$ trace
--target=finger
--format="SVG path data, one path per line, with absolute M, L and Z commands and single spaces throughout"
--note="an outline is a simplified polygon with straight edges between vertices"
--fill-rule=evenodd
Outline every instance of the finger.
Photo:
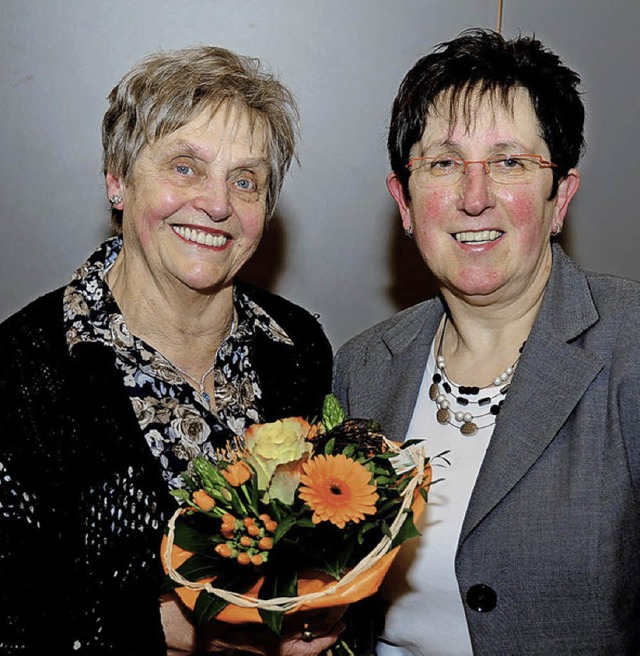
M 296 637 L 285 639 L 280 643 L 279 656 L 316 656 L 336 643 L 345 626 L 342 621 L 338 621 L 327 633 L 321 634 L 311 633 L 312 637 L 311 640 L 303 638 L 301 634 Z
M 310 627 L 314 634 L 320 635 L 329 633 L 334 625 L 341 619 L 348 607 L 346 604 L 341 606 L 337 606 L 307 611 L 298 612 L 289 617 L 282 634 L 293 638 L 304 630 L 305 627 Z
M 310 642 L 306 642 L 299 639 L 295 640 L 289 640 L 282 643 L 279 652 L 279 656 L 317 656 L 327 649 L 334 645 L 337 640 L 338 636 L 330 635 L 326 635 L 316 638 Z

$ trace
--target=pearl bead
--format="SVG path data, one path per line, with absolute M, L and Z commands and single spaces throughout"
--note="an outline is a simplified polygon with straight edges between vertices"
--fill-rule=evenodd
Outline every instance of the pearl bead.
M 515 365 L 506 367 L 504 371 L 493 379 L 492 386 L 499 388 L 498 392 L 482 392 L 486 394 L 494 394 L 478 399 L 464 399 L 468 395 L 475 395 L 485 388 L 470 387 L 453 383 L 448 378 L 446 372 L 446 363 L 443 355 L 437 354 L 435 361 L 436 368 L 442 373 L 434 373 L 433 382 L 429 390 L 429 398 L 437 403 L 436 419 L 441 424 L 451 424 L 452 419 L 461 424 L 458 428 L 463 436 L 471 436 L 476 434 L 478 430 L 494 423 L 499 412 L 502 400 L 492 404 L 487 413 L 484 407 L 492 401 L 497 401 L 500 396 L 503 398 L 509 388 L 509 381 L 515 370 Z M 478 403 L 480 414 L 476 418 L 468 409 L 456 411 L 452 417 L 450 397 L 455 399 L 458 406 L 467 406 L 471 403 Z M 485 416 L 493 417 L 493 421 L 480 427 L 474 421 Z M 438 348 L 439 352 L 442 347 L 443 329 Z M 439 389 L 441 383 L 444 390 Z M 457 397 L 458 393 L 463 396 Z M 452 388 L 457 388 L 457 392 Z

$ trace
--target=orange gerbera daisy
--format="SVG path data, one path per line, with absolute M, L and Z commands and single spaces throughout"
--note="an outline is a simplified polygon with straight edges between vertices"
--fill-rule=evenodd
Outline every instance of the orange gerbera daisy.
M 301 479 L 300 496 L 314 512 L 312 519 L 314 524 L 327 520 L 343 529 L 348 521 L 359 522 L 367 515 L 375 514 L 375 504 L 378 498 L 375 483 L 371 483 L 371 474 L 364 466 L 342 454 L 326 456 L 322 455 L 316 456 L 302 465 L 303 472 Z

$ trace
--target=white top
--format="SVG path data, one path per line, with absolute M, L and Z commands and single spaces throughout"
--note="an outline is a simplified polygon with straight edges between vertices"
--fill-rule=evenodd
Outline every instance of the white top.
M 392 604 L 387 614 L 384 634 L 376 647 L 377 656 L 464 656 L 473 654 L 461 597 L 454 571 L 454 558 L 465 512 L 483 459 L 492 434 L 494 425 L 479 430 L 474 436 L 464 437 L 456 426 L 438 424 L 436 420 L 437 405 L 428 397 L 435 366 L 434 350 L 432 346 L 417 401 L 407 434 L 407 439 L 425 439 L 425 453 L 432 459 L 433 480 L 443 479 L 430 487 L 429 500 L 418 526 L 422 536 L 403 545 L 381 589 L 381 595 Z M 452 411 L 469 409 L 456 407 L 455 398 L 450 396 Z M 435 456 L 445 451 L 450 465 Z M 479 423 L 488 423 L 484 417 Z

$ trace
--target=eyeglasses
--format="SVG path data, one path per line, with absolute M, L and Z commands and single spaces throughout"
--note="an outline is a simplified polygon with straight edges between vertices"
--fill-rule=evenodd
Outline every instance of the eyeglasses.
M 493 181 L 502 184 L 519 184 L 528 183 L 532 181 L 537 170 L 540 169 L 557 167 L 557 165 L 536 154 L 516 154 L 512 155 L 502 155 L 484 160 L 466 160 L 448 155 L 431 157 L 418 157 L 410 159 L 407 166 L 411 173 L 417 175 L 421 183 L 436 186 L 445 186 L 455 184 L 460 181 L 471 164 L 482 164 L 484 173 L 490 177 Z

